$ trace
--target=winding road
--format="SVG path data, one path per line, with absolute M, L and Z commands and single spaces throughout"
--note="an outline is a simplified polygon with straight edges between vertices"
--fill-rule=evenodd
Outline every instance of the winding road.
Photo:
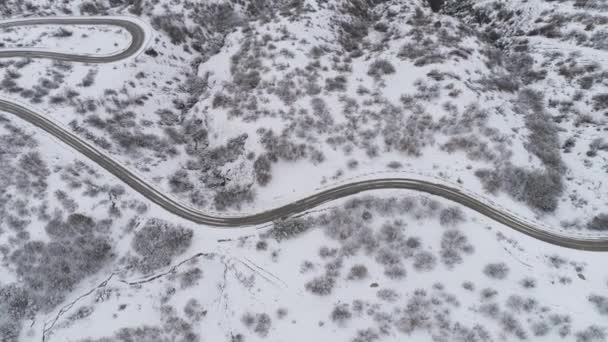
M 147 182 L 106 154 L 65 128 L 37 112 L 15 101 L 0 99 L 0 111 L 10 113 L 44 130 L 79 152 L 117 177 L 133 189 L 168 211 L 192 222 L 219 227 L 240 227 L 264 224 L 300 213 L 330 201 L 367 191 L 382 189 L 403 189 L 419 191 L 454 201 L 513 229 L 540 240 L 556 245 L 580 250 L 597 251 L 608 251 L 608 238 L 590 237 L 579 234 L 547 229 L 529 222 L 471 195 L 456 187 L 414 178 L 386 178 L 357 181 L 321 191 L 298 201 L 252 215 L 235 217 L 214 216 L 188 206 L 160 191 L 153 185 Z M 146 41 L 146 30 L 135 19 L 115 17 L 102 18 L 41 18 L 0 22 L 0 28 L 30 25 L 110 25 L 124 28 L 132 35 L 132 41 L 128 48 L 115 54 L 106 56 L 78 55 L 32 49 L 22 49 L 0 50 L 0 58 L 17 57 L 45 58 L 75 62 L 96 63 L 108 63 L 122 60 L 135 55 L 141 51 Z

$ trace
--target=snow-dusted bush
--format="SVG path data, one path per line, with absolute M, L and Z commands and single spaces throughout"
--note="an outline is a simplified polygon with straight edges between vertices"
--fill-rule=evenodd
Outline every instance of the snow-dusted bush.
M 0 286 L 0 336 L 2 341 L 17 341 L 18 339 L 21 328 L 21 320 L 27 317 L 33 317 L 37 309 L 35 302 L 28 291 L 23 288 L 19 287 L 15 284 L 9 284 L 11 285 Z
M 261 133 L 260 143 L 263 145 L 267 152 L 267 156 L 269 160 L 275 162 L 280 159 L 287 161 L 296 161 L 306 157 L 306 145 L 302 144 L 297 144 L 290 140 L 288 136 L 285 134 L 278 136 L 271 130 L 262 130 Z
M 395 67 L 388 60 L 384 59 L 378 59 L 370 64 L 367 74 L 375 78 L 381 78 L 382 76 L 395 73 Z
M 178 276 L 180 283 L 180 287 L 183 288 L 181 289 L 190 287 L 194 285 L 201 279 L 203 275 L 203 271 L 199 268 L 195 267 L 191 269 L 178 275 Z
M 382 300 L 388 302 L 394 302 L 399 298 L 399 294 L 394 290 L 392 289 L 386 288 L 384 289 L 379 290 L 376 294 L 377 297 Z
M 177 170 L 169 179 L 169 185 L 172 192 L 177 193 L 181 193 L 185 192 L 190 191 L 194 188 L 194 184 L 190 181 L 189 176 L 187 171 L 183 170 Z
M 598 94 L 592 97 L 594 104 L 594 109 L 598 111 L 608 109 L 608 93 L 603 93 L 605 94 Z
M 393 279 L 398 280 L 403 279 L 407 276 L 407 272 L 405 268 L 403 266 L 396 264 L 398 265 L 393 265 L 385 267 L 384 271 L 384 275 L 391 279 Z
M 575 334 L 576 338 L 576 342 L 602 342 L 606 341 L 607 336 L 606 335 L 606 329 L 595 325 L 592 325 L 581 331 L 580 331 Z
M 474 249 L 472 245 L 468 241 L 467 237 L 461 232 L 457 230 L 450 230 L 443 233 L 441 241 L 441 250 L 440 252 L 441 260 L 447 267 L 452 267 L 463 262 L 463 254 L 469 255 L 473 253 Z
M 504 312 L 499 321 L 501 326 L 506 333 L 514 335 L 521 340 L 526 340 L 527 336 L 526 332 L 521 323 L 512 315 Z
M 233 81 L 236 85 L 240 87 L 241 90 L 246 91 L 250 91 L 254 89 L 259 85 L 261 81 L 261 77 L 260 73 L 256 70 L 252 70 L 247 72 L 238 72 L 233 75 Z
M 505 263 L 501 262 L 499 263 L 491 263 L 486 265 L 483 270 L 483 273 L 487 276 L 491 278 L 501 280 L 506 278 L 509 272 L 509 268 L 508 267 Z
M 168 35 L 171 40 L 172 44 L 180 44 L 186 41 L 186 39 L 189 34 L 188 29 L 184 25 L 185 20 L 183 14 L 169 13 L 153 17 L 151 22 L 153 27 L 158 30 L 164 31 Z
M 552 212 L 558 207 L 558 199 L 563 190 L 563 185 L 560 173 L 552 171 L 529 170 L 517 167 L 508 166 L 503 169 L 503 184 L 505 191 L 518 200 L 523 201 L 531 207 L 548 212 Z
M 475 174 L 480 180 L 482 184 L 484 190 L 490 193 L 494 194 L 501 189 L 503 185 L 500 173 L 496 171 L 494 171 L 487 169 L 480 169 L 476 170 Z
M 270 231 L 270 235 L 278 241 L 285 239 L 289 239 L 294 237 L 306 231 L 312 227 L 312 221 L 308 219 L 304 218 L 295 218 L 293 219 L 279 220 L 274 222 L 272 230 Z
M 158 219 L 151 219 L 146 222 L 143 228 L 136 233 L 132 241 L 132 247 L 141 257 L 136 266 L 142 273 L 147 273 L 170 264 L 174 256 L 182 254 L 189 248 L 193 235 L 192 230 L 179 226 L 174 225 L 165 221 Z
M 594 306 L 600 314 L 604 315 L 608 315 L 608 297 L 603 296 L 599 295 L 591 295 L 588 297 L 588 301 L 594 305 Z
M 325 296 L 330 295 L 335 285 L 335 278 L 325 275 L 322 276 L 319 276 L 314 278 L 305 284 L 305 288 L 312 293 L 321 296 Z
M 52 35 L 52 37 L 62 38 L 69 37 L 73 35 L 73 32 L 63 27 L 61 27 L 55 31 Z
M 254 192 L 250 187 L 242 186 L 236 186 L 226 189 L 222 189 L 216 192 L 213 199 L 214 205 L 217 210 L 224 210 L 231 207 L 240 208 L 243 203 L 247 203 L 252 202 L 255 196 Z
M 527 277 L 523 279 L 522 279 L 520 283 L 523 288 L 527 289 L 531 289 L 536 287 L 536 280 L 533 278 Z
M 90 69 L 85 76 L 80 84 L 80 86 L 85 87 L 89 87 L 93 85 L 95 81 L 98 71 L 97 69 Z
M 608 214 L 603 213 L 596 216 L 591 220 L 588 222 L 587 227 L 588 229 L 593 230 L 600 231 L 604 231 L 608 230 Z
M 461 208 L 456 206 L 452 206 L 441 210 L 439 217 L 441 226 L 453 226 L 459 223 L 464 221 L 464 215 Z
M 414 261 L 413 265 L 416 270 L 421 271 L 429 271 L 434 269 L 437 263 L 437 259 L 431 252 L 425 251 L 421 251 L 414 255 Z
M 333 78 L 326 78 L 325 83 L 325 89 L 328 91 L 346 91 L 347 81 L 347 79 L 343 76 L 340 75 Z
M 269 183 L 272 177 L 271 168 L 271 162 L 266 154 L 263 154 L 258 157 L 254 163 L 254 170 L 257 182 L 262 186 L 264 186 Z
M 97 272 L 111 256 L 111 246 L 108 238 L 94 233 L 91 229 L 85 227 L 86 231 L 78 231 L 77 227 L 60 224 L 76 234 L 59 234 L 51 235 L 51 242 L 31 241 L 26 243 L 11 254 L 10 259 L 15 267 L 16 273 L 20 276 L 25 287 L 36 300 L 36 305 L 43 310 L 47 310 L 63 300 L 66 293 L 72 290 L 75 285 L 84 278 Z
M 361 264 L 357 264 L 359 265 L 353 265 L 350 270 L 347 278 L 351 280 L 360 280 L 366 278 L 368 275 L 368 270 L 366 266 Z
M 347 323 L 352 317 L 352 312 L 351 312 L 348 304 L 339 304 L 334 307 L 334 308 L 331 313 L 330 317 L 332 321 L 340 325 L 343 325 Z
M 272 320 L 268 314 L 264 313 L 260 313 L 254 315 L 250 313 L 246 313 L 241 320 L 246 326 L 254 331 L 258 336 L 262 337 L 266 337 L 268 334 L 272 324 Z

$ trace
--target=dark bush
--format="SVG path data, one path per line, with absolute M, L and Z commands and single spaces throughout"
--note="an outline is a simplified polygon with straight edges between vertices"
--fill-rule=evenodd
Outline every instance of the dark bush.
M 594 305 L 598 312 L 602 315 L 608 315 L 608 297 L 597 295 L 591 295 L 588 297 L 588 301 Z
M 358 264 L 360 265 L 356 265 L 352 266 L 350 270 L 348 275 L 348 279 L 353 280 L 360 280 L 366 278 L 368 275 L 368 270 L 366 266 L 364 265 Z
M 314 278 L 310 281 L 305 284 L 306 289 L 314 294 L 321 296 L 325 296 L 330 295 L 332 291 L 335 284 L 334 278 L 326 275 Z
M 266 154 L 262 154 L 262 155 L 258 157 L 254 163 L 254 169 L 256 177 L 257 182 L 262 186 L 267 185 L 270 181 L 272 177 L 271 170 L 271 162 Z
M 608 214 L 600 214 L 596 216 L 587 224 L 587 228 L 591 230 L 602 231 L 608 231 Z
M 239 86 L 243 91 L 250 91 L 254 89 L 258 86 L 261 81 L 261 77 L 259 72 L 256 70 L 245 72 L 238 72 L 233 76 L 233 80 L 235 84 Z
M 97 69 L 90 69 L 87 74 L 83 79 L 80 85 L 84 87 L 89 87 L 93 85 L 95 81 L 98 71 Z
M 441 10 L 445 0 L 428 0 L 429 5 L 431 8 L 433 12 L 438 12 Z
M 233 207 L 240 208 L 241 204 L 253 201 L 254 196 L 254 192 L 250 188 L 238 186 L 230 189 L 223 189 L 218 191 L 215 195 L 213 200 L 215 206 L 217 210 L 224 210 L 228 208 Z
M 378 59 L 370 64 L 367 74 L 375 78 L 380 78 L 385 75 L 392 74 L 396 71 L 394 67 L 388 60 L 384 59 Z
M 340 75 L 333 78 L 328 78 L 326 79 L 325 88 L 327 91 L 346 91 L 347 79 L 343 76 Z
M 349 308 L 348 304 L 340 304 L 335 306 L 330 316 L 332 321 L 340 325 L 344 325 L 347 322 L 352 318 L 352 314 Z
M 191 191 L 194 187 L 189 178 L 188 172 L 185 170 L 179 170 L 173 174 L 169 179 L 169 185 L 172 192 L 177 193 L 181 193 Z
M 278 241 L 285 239 L 289 239 L 299 235 L 312 227 L 312 223 L 310 220 L 303 218 L 293 218 L 291 219 L 278 220 L 273 223 L 273 227 L 271 231 L 270 230 L 270 235 Z
M 421 271 L 429 271 L 434 269 L 436 265 L 437 261 L 436 257 L 431 253 L 427 251 L 422 251 L 417 253 L 414 257 L 414 261 L 413 265 L 416 270 Z
M 80 224 L 59 223 L 68 231 L 51 230 L 51 242 L 32 241 L 28 242 L 11 254 L 11 261 L 15 265 L 17 274 L 21 277 L 24 284 L 36 299 L 37 307 L 47 310 L 62 301 L 66 293 L 70 291 L 80 280 L 97 272 L 111 256 L 111 246 L 107 238 L 96 235 L 87 227 L 88 223 Z M 70 231 L 76 233 L 70 235 Z
M 483 272 L 485 275 L 491 278 L 501 280 L 506 278 L 509 272 L 509 268 L 508 267 L 505 263 L 501 262 L 499 263 L 491 263 L 485 266 Z
M 604 110 L 608 109 L 608 93 L 604 93 L 606 94 L 600 94 L 593 96 L 594 105 L 594 109 L 597 111 Z
M 588 327 L 584 330 L 580 331 L 575 334 L 576 338 L 576 342 L 601 342 L 606 341 L 606 332 L 605 328 L 594 325 Z
M 531 207 L 547 212 L 552 212 L 558 207 L 558 200 L 563 190 L 563 184 L 561 179 L 561 175 L 553 171 L 528 170 L 517 167 L 505 167 L 503 179 L 505 190 L 516 199 L 523 201 Z
M 440 224 L 443 226 L 454 226 L 459 223 L 464 221 L 464 215 L 460 207 L 451 206 L 442 210 L 441 211 L 439 216 L 440 220 Z
M 174 257 L 183 253 L 189 248 L 193 235 L 192 230 L 180 226 L 176 226 L 164 221 L 157 219 L 149 219 L 143 228 L 136 233 L 132 241 L 132 248 L 143 258 L 138 261 L 137 266 L 141 272 L 148 273 L 161 267 L 168 266 Z
M 189 33 L 187 29 L 184 25 L 185 21 L 182 14 L 167 13 L 159 16 L 152 17 L 152 24 L 155 29 L 161 30 L 165 32 L 169 37 L 173 44 L 180 44 L 185 42 L 187 37 Z
M 458 230 L 450 230 L 443 233 L 441 241 L 441 252 L 440 250 L 441 261 L 450 268 L 463 262 L 463 254 L 473 254 L 473 246 L 468 241 L 467 237 Z

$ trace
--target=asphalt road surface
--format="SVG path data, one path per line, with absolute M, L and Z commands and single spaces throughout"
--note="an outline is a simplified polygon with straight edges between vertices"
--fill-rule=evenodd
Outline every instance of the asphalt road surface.
M 419 191 L 447 199 L 465 206 L 506 226 L 537 239 L 556 245 L 580 250 L 597 251 L 608 251 L 608 239 L 549 229 L 536 225 L 470 195 L 455 187 L 412 178 L 386 178 L 357 181 L 321 191 L 303 199 L 285 205 L 248 216 L 232 217 L 214 216 L 188 206 L 159 190 L 153 185 L 145 181 L 103 152 L 68 130 L 39 113 L 16 102 L 0 99 L 0 111 L 10 113 L 44 130 L 82 154 L 117 177 L 133 189 L 171 213 L 195 223 L 226 228 L 260 225 L 303 213 L 324 203 L 363 192 L 381 189 L 403 189 Z M 127 58 L 139 51 L 145 41 L 145 30 L 133 21 L 102 17 L 100 18 L 39 18 L 13 23 L 0 23 L 0 28 L 15 26 L 51 24 L 56 25 L 111 25 L 125 28 L 132 36 L 131 45 L 125 50 L 110 56 L 77 55 L 24 49 L 20 50 L 0 51 L 0 58 L 17 57 L 47 58 L 75 62 L 98 63 L 109 63 Z

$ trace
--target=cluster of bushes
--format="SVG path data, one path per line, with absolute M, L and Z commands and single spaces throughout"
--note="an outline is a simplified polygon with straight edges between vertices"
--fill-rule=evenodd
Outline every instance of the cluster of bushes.
M 463 262 L 463 255 L 468 255 L 473 254 L 474 248 L 468 241 L 467 237 L 461 232 L 457 230 L 448 230 L 442 234 L 440 255 L 442 263 L 449 268 L 453 268 L 454 266 Z
M 587 224 L 587 228 L 591 230 L 602 231 L 608 231 L 608 214 L 600 214 L 596 216 Z
M 491 263 L 486 265 L 483 270 L 483 273 L 487 276 L 494 279 L 502 280 L 506 278 L 509 272 L 509 270 L 508 266 L 504 263 L 500 262 L 501 263 Z
M 171 40 L 172 44 L 181 44 L 185 42 L 189 34 L 188 29 L 184 26 L 185 19 L 183 14 L 173 13 L 167 13 L 153 17 L 151 23 L 155 29 L 160 30 L 164 32 L 168 35 Z
M 0 286 L 0 336 L 2 340 L 8 342 L 18 341 L 21 328 L 21 321 L 27 318 L 33 319 L 37 309 L 35 300 L 27 290 L 14 284 Z
M 274 222 L 273 227 L 270 232 L 270 235 L 278 241 L 292 238 L 299 235 L 304 232 L 311 228 L 314 222 L 310 217 L 306 218 L 299 218 L 280 220 Z
M 7 256 L 20 280 L 19 284 L 0 285 L 0 335 L 3 341 L 17 341 L 21 327 L 21 320 L 32 319 L 39 310 L 48 311 L 64 300 L 65 296 L 83 279 L 96 273 L 113 257 L 110 239 L 107 235 L 109 221 L 104 220 L 97 222 L 90 217 L 80 214 L 72 214 L 63 219 L 59 213 L 45 226 L 49 241 L 27 241 L 14 250 Z
M 216 192 L 213 198 L 213 202 L 217 210 L 224 210 L 231 207 L 239 209 L 243 203 L 248 203 L 252 202 L 255 196 L 254 192 L 251 188 L 251 186 L 243 186 L 239 185 L 237 186 L 233 186 L 229 188 L 221 189 Z
M 174 257 L 185 252 L 190 246 L 194 231 L 159 219 L 149 219 L 146 223 L 143 228 L 136 233 L 132 241 L 133 250 L 141 257 L 134 260 L 134 264 L 141 273 L 148 273 L 162 267 L 169 266 Z
M 268 334 L 272 325 L 272 320 L 268 314 L 264 313 L 253 314 L 251 313 L 246 313 L 241 317 L 241 322 L 248 328 L 254 332 L 261 337 L 266 337 Z
M 379 80 L 384 75 L 394 74 L 396 70 L 392 64 L 388 60 L 384 59 L 378 59 L 370 64 L 367 74 Z

